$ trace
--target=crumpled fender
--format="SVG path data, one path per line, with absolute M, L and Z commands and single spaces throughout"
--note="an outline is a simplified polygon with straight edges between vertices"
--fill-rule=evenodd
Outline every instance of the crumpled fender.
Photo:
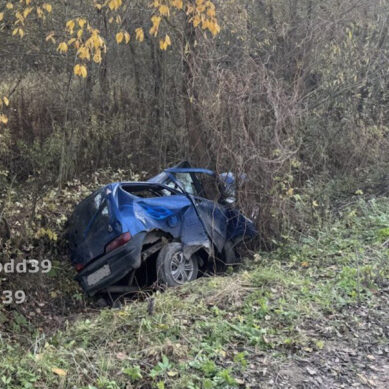
M 184 254 L 187 258 L 200 248 L 204 248 L 207 252 L 211 253 L 212 249 L 212 244 L 194 207 L 190 200 L 184 195 L 177 195 L 173 197 L 139 198 L 134 198 L 118 188 L 115 194 L 115 201 L 118 206 L 112 207 L 117 209 L 124 231 L 127 230 L 134 236 L 140 232 L 144 232 L 148 233 L 152 231 L 159 230 L 171 236 L 176 240 L 182 243 Z

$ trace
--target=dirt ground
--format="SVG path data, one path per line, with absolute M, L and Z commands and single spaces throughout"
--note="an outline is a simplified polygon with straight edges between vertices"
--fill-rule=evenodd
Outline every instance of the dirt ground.
M 381 292 L 377 299 L 379 303 L 372 306 L 361 306 L 347 309 L 341 314 L 329 316 L 326 321 L 308 321 L 301 330 L 306 333 L 319 334 L 322 338 L 326 339 L 325 346 L 322 350 L 313 351 L 308 349 L 295 353 L 290 353 L 289 357 L 281 362 L 272 358 L 265 352 L 255 352 L 255 350 L 248 350 L 251 357 L 249 367 L 246 372 L 245 382 L 250 382 L 250 388 L 372 388 L 385 389 L 389 387 L 389 345 L 382 340 L 389 335 L 389 288 L 385 287 Z

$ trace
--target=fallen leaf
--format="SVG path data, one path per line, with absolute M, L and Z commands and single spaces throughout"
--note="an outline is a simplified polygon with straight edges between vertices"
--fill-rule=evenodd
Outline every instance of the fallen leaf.
M 363 375 L 358 373 L 357 376 L 363 384 L 367 384 L 368 382 L 367 378 Z
M 306 367 L 307 372 L 311 375 L 315 375 L 317 374 L 316 370 L 308 366 L 309 367 Z
M 68 374 L 67 373 L 65 370 L 59 368 L 52 368 L 52 372 L 58 375 L 59 376 L 64 377 Z
M 120 352 L 116 354 L 116 358 L 122 361 L 123 360 L 127 359 L 127 355 L 124 353 Z

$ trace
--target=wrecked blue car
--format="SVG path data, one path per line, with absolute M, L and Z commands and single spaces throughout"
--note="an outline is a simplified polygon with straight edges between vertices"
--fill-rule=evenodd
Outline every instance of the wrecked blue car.
M 235 205 L 235 191 L 236 181 L 232 173 L 217 174 L 207 169 L 192 168 L 186 161 L 177 166 L 166 170 L 145 182 L 118 182 L 107 185 L 97 190 L 79 204 L 69 220 L 67 234 L 70 250 L 71 260 L 78 272 L 77 279 L 87 294 L 92 296 L 98 292 L 123 293 L 157 282 L 171 286 L 176 286 L 195 279 L 200 275 L 215 269 L 215 264 L 234 265 L 239 261 L 236 250 L 238 244 L 246 239 L 255 237 L 256 233 L 253 223 L 239 212 Z

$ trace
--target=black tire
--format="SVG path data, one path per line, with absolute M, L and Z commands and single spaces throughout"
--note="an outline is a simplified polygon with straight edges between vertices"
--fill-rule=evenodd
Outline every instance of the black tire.
M 181 244 L 177 242 L 173 242 L 165 245 L 158 254 L 157 263 L 157 273 L 158 281 L 169 286 L 177 286 L 196 279 L 198 275 L 198 259 L 194 254 L 188 259 L 184 258 Z

